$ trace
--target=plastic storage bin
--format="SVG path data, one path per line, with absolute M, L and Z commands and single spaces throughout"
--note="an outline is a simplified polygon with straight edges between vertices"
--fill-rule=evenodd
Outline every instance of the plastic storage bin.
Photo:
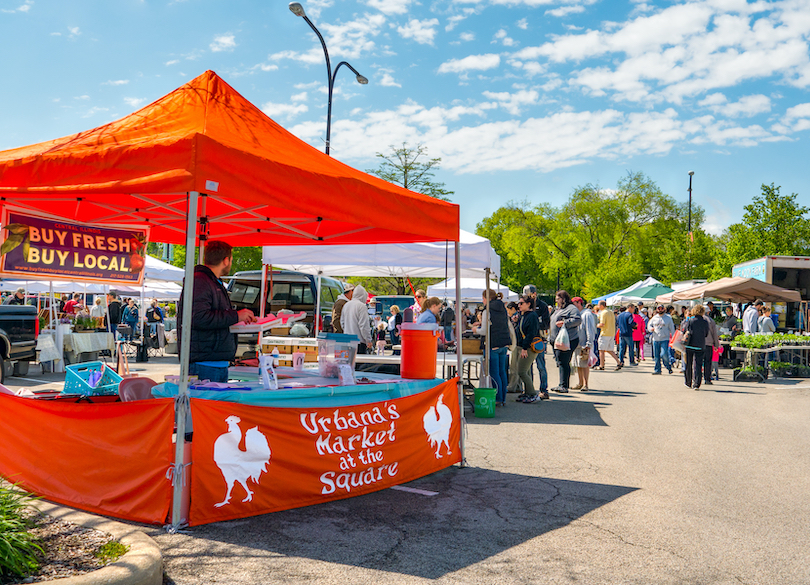
M 339 365 L 345 364 L 349 364 L 354 372 L 357 349 L 360 340 L 357 336 L 348 334 L 326 333 L 318 333 L 318 368 L 320 376 L 337 378 L 339 375 Z
M 90 361 L 66 366 L 66 375 L 64 388 L 61 394 L 102 395 L 113 395 L 118 393 L 119 384 L 123 378 L 113 370 L 100 361 Z M 89 376 L 91 371 L 103 371 L 102 377 L 95 388 L 91 387 L 88 383 Z

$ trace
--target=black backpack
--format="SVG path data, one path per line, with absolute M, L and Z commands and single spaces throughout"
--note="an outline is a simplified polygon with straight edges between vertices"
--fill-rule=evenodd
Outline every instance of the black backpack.
M 540 330 L 542 331 L 550 329 L 550 317 L 548 305 L 543 301 L 539 298 L 536 298 L 536 312 L 538 316 L 540 323 Z

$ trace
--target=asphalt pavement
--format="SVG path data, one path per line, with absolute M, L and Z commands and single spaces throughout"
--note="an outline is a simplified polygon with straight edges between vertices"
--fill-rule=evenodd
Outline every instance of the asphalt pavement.
M 160 544 L 164 557 L 167 583 L 180 585 L 204 583 L 253 584 L 284 583 L 457 583 L 712 584 L 810 584 L 810 501 L 810 380 L 770 380 L 765 383 L 732 383 L 729 370 L 721 370 L 722 380 L 697 392 L 685 387 L 679 374 L 652 376 L 650 360 L 635 368 L 591 373 L 591 393 L 552 394 L 551 400 L 529 404 L 516 403 L 512 394 L 493 420 L 468 416 L 467 468 L 454 467 L 406 485 L 437 495 L 388 490 L 360 497 L 256 517 L 196 527 L 171 535 L 158 528 L 145 530 Z M 169 367 L 170 357 L 165 364 L 140 364 L 145 372 Z M 557 381 L 556 368 L 549 368 L 552 385 Z

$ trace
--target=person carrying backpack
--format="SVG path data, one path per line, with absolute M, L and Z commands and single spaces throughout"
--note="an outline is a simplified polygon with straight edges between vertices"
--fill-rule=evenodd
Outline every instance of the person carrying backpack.
M 537 290 L 534 284 L 529 284 L 523 287 L 523 295 L 529 295 L 533 300 L 535 307 L 535 312 L 539 320 L 540 335 L 544 340 L 548 340 L 548 333 L 550 326 L 550 315 L 548 305 L 541 299 L 537 295 Z M 540 379 L 540 387 L 539 391 L 541 396 L 548 397 L 548 378 L 545 361 L 545 349 L 541 352 L 537 353 L 535 360 Z

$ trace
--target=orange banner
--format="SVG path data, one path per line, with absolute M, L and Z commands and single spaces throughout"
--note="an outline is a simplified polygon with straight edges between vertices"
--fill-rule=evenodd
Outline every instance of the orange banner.
M 423 393 L 389 401 L 346 407 L 318 408 L 270 408 L 196 399 L 191 400 L 193 423 L 192 470 L 190 524 L 195 525 L 288 509 L 356 496 L 398 485 L 440 470 L 460 461 L 460 423 L 457 381 L 451 380 Z
M 3 444 L 0 454 L 0 473 L 13 483 L 19 483 L 23 488 L 47 499 L 96 513 L 139 522 L 161 524 L 165 522 L 171 501 L 171 482 L 166 478 L 167 469 L 173 464 L 174 452 L 171 438 L 174 424 L 174 404 L 172 399 L 158 399 L 132 402 L 98 404 L 61 402 L 23 398 L 0 394 L 0 428 Z

